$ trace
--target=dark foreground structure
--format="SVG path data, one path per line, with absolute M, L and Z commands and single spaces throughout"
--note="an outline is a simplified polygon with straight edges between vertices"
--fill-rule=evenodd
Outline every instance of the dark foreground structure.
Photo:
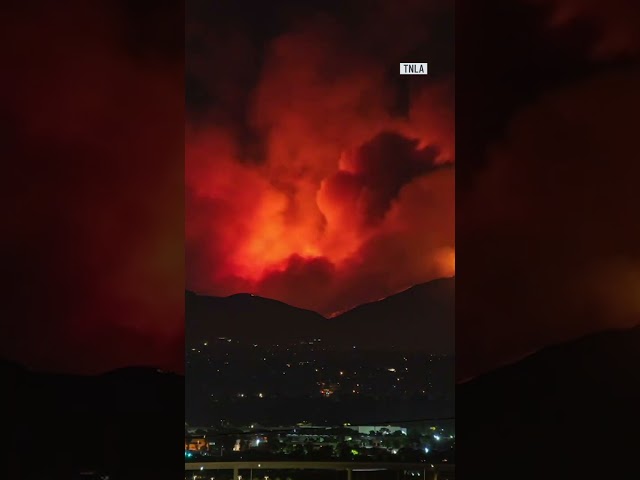
M 203 462 L 185 463 L 185 480 L 208 479 L 214 476 L 221 480 L 225 478 L 236 480 L 240 478 L 271 478 L 274 474 L 285 473 L 287 478 L 343 478 L 347 480 L 360 479 L 391 479 L 410 478 L 426 480 L 453 480 L 455 476 L 455 465 L 432 465 L 421 463 L 396 463 L 336 462 Z M 343 472 L 340 476 L 336 476 L 334 472 Z M 332 475 L 325 474 L 333 471 Z

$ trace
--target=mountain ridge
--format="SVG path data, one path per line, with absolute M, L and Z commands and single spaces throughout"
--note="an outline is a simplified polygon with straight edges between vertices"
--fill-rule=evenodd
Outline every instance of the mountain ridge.
M 283 302 L 246 293 L 220 297 L 203 295 L 189 291 L 185 292 L 187 344 L 191 346 L 220 337 L 278 342 L 323 337 L 344 348 L 354 343 L 341 334 L 346 322 L 352 325 L 364 343 L 386 338 L 386 343 L 406 344 L 413 348 L 422 348 L 417 337 L 426 336 L 428 348 L 453 353 L 454 294 L 455 277 L 450 277 L 415 285 L 398 293 L 376 301 L 365 303 L 334 317 L 327 317 L 313 311 L 289 305 Z M 397 313 L 402 313 L 406 321 L 403 330 L 397 328 Z M 429 331 L 430 323 L 434 330 L 441 329 L 444 333 Z M 386 331 L 384 335 L 380 336 L 380 330 Z M 250 322 L 250 328 L 242 325 Z M 212 319 L 219 321 L 214 326 Z M 426 317 L 431 321 L 422 322 Z
M 604 330 L 544 348 L 516 362 L 497 368 L 456 386 L 456 417 L 464 427 L 457 437 L 459 447 L 456 453 L 464 457 L 467 465 L 482 465 L 482 469 L 469 468 L 468 474 L 489 471 L 497 472 L 496 478 L 513 478 L 513 472 L 504 465 L 527 465 L 527 469 L 518 473 L 519 479 L 556 478 L 635 478 L 628 469 L 636 455 L 635 442 L 625 442 L 620 439 L 637 437 L 637 406 L 640 400 L 640 325 L 628 328 Z M 550 461 L 532 461 L 536 456 Z M 549 462 L 557 466 L 550 473 Z M 496 445 L 501 453 L 496 456 Z
M 610 328 L 584 334 L 577 337 L 551 344 L 529 352 L 511 360 L 505 362 L 484 373 L 463 379 L 457 380 L 456 385 L 461 386 L 474 384 L 474 382 L 494 376 L 508 373 L 515 366 L 520 366 L 530 363 L 534 363 L 540 359 L 549 355 L 554 355 L 559 351 L 563 351 L 569 346 L 579 346 L 587 344 L 594 341 L 599 341 L 605 337 L 614 338 L 612 337 L 640 336 L 640 322 L 638 324 L 626 327 Z M 640 337 L 638 340 L 640 348 Z

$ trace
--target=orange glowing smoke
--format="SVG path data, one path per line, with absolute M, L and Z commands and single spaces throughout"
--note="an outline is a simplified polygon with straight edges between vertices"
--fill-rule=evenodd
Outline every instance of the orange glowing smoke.
M 413 284 L 454 274 L 454 153 L 452 81 L 424 82 L 412 87 L 410 106 L 404 116 L 391 114 L 389 104 L 393 91 L 385 74 L 386 65 L 357 47 L 345 47 L 343 30 L 331 22 L 320 19 L 275 39 L 268 48 L 259 80 L 252 90 L 245 114 L 250 127 L 261 139 L 262 156 L 248 153 L 237 127 L 230 122 L 194 122 L 186 128 L 186 217 L 188 289 L 220 295 L 249 291 L 328 314 L 405 288 Z M 416 27 L 416 41 L 424 33 Z

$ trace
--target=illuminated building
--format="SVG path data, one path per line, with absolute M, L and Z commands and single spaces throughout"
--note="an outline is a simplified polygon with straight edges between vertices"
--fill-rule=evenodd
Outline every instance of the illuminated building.
M 362 434 L 370 434 L 370 432 L 380 433 L 385 434 L 391 434 L 399 432 L 404 435 L 407 435 L 407 429 L 402 427 L 395 426 L 391 426 L 387 425 L 388 426 L 348 426 L 346 427 L 357 431 Z
M 206 439 L 203 435 L 202 437 L 185 437 L 185 451 L 204 451 L 208 450 L 209 446 Z

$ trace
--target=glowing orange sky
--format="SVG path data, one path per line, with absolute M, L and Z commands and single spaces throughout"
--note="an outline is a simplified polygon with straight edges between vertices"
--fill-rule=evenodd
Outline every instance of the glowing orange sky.
M 335 23 L 322 19 L 305 22 L 272 41 L 266 49 L 264 64 L 244 114 L 251 129 L 261 137 L 263 154 L 260 160 L 247 153 L 235 125 L 218 122 L 189 123 L 186 134 L 187 236 L 188 288 L 204 293 L 220 295 L 249 291 L 328 314 L 438 277 L 454 275 L 454 184 L 453 85 L 451 80 L 415 82 L 411 87 L 409 107 L 405 116 L 391 114 L 389 104 L 393 91 L 386 76 L 387 63 L 343 41 L 346 33 Z M 424 40 L 425 31 L 408 28 L 416 43 Z

